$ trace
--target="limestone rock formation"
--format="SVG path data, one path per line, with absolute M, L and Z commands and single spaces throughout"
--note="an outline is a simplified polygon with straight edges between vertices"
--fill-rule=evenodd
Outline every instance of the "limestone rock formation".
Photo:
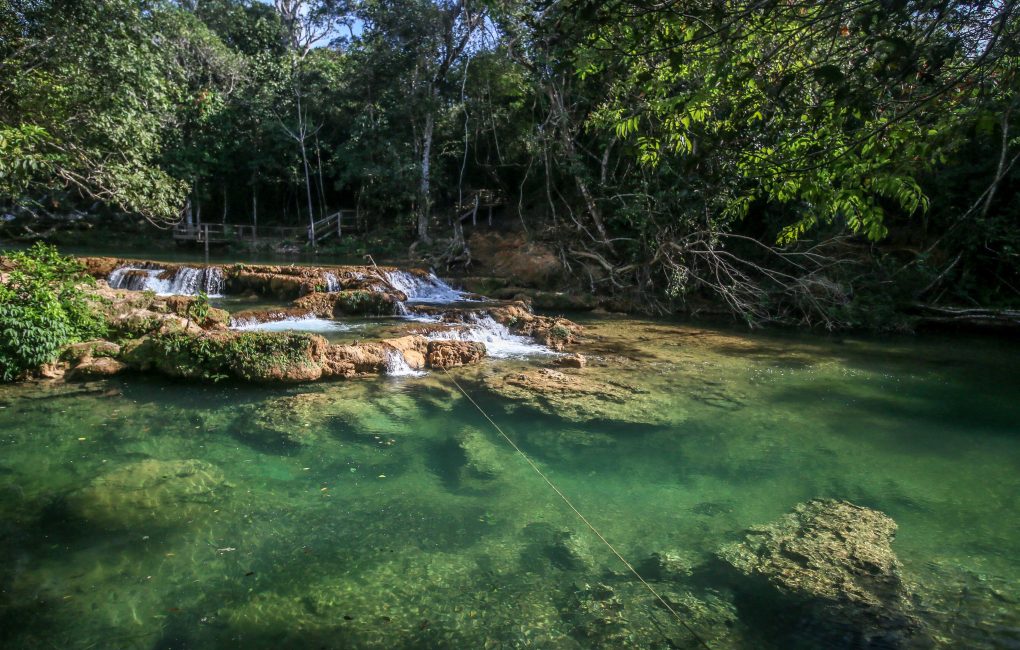
M 661 406 L 652 403 L 643 391 L 619 381 L 600 378 L 596 375 L 563 372 L 547 368 L 526 370 L 484 379 L 484 387 L 516 404 L 529 407 L 544 413 L 577 422 L 608 421 L 652 425 L 664 425 L 673 421 Z
M 485 345 L 481 342 L 444 340 L 431 340 L 427 342 L 426 365 L 432 368 L 444 369 L 459 366 L 475 363 L 484 358 L 486 351 Z
M 743 542 L 725 547 L 721 552 L 722 558 L 743 574 L 763 576 L 780 590 L 835 601 L 844 601 L 869 605 L 878 605 L 896 600 L 902 595 L 899 563 L 891 547 L 896 530 L 896 523 L 883 513 L 844 501 L 814 500 L 796 506 L 793 511 L 772 524 L 752 527 Z
M 128 368 L 127 364 L 110 357 L 87 357 L 79 362 L 71 371 L 70 376 L 75 379 L 93 379 L 115 375 Z
M 928 647 L 929 640 L 915 615 L 901 576 L 901 566 L 891 546 L 897 528 L 895 522 L 883 513 L 844 501 L 816 499 L 796 506 L 793 511 L 768 525 L 751 527 L 743 542 L 727 545 L 720 550 L 719 556 L 744 576 L 764 580 L 805 610 L 804 625 L 828 646 L 869 647 Z

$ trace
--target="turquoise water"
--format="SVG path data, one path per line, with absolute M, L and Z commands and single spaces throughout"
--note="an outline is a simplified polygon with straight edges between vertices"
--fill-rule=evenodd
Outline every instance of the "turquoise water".
M 184 384 L 136 375 L 96 383 L 0 387 L 0 609 L 0 646 L 16 648 L 434 648 L 699 647 L 486 423 L 442 372 L 424 377 L 384 378 L 285 388 Z M 722 569 L 715 553 L 751 525 L 771 522 L 800 502 L 817 497 L 846 499 L 885 512 L 900 525 L 894 546 L 919 613 L 943 647 L 1016 647 L 1020 642 L 1020 380 L 1015 369 L 1020 345 L 962 338 L 878 340 L 732 333 L 643 320 L 591 318 L 585 375 L 628 384 L 657 425 L 569 419 L 507 399 L 486 387 L 484 379 L 548 361 L 494 361 L 454 372 L 457 379 L 624 555 L 639 567 L 713 648 L 820 647 L 816 633 L 778 594 L 761 593 Z M 691 571 L 656 572 L 655 553 L 679 556 Z

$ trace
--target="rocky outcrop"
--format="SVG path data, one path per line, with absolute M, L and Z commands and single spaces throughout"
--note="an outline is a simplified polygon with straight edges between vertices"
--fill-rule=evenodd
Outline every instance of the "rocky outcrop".
M 765 581 L 782 594 L 807 608 L 809 620 L 829 623 L 828 629 L 818 629 L 815 634 L 843 637 L 851 633 L 860 643 L 860 647 L 923 647 L 925 639 L 908 599 L 901 574 L 901 566 L 891 546 L 897 527 L 893 520 L 881 512 L 842 501 L 816 499 L 796 506 L 793 511 L 770 524 L 749 529 L 744 541 L 722 547 L 720 557 L 742 575 Z
M 398 303 L 407 300 L 406 295 L 397 291 L 387 292 L 360 289 L 321 293 L 310 293 L 293 302 L 293 308 L 323 318 L 347 315 L 390 315 L 398 313 Z
M 540 343 L 555 350 L 561 350 L 567 345 L 578 342 L 583 331 L 582 327 L 564 318 L 555 318 L 533 314 L 525 303 L 516 302 L 511 304 L 490 309 L 486 312 L 496 321 L 504 325 L 514 334 L 531 337 Z
M 664 425 L 673 421 L 660 406 L 650 402 L 644 392 L 617 380 L 601 379 L 593 375 L 542 368 L 522 371 L 486 378 L 483 383 L 487 389 L 509 400 L 512 404 L 531 408 L 546 414 L 577 422 L 604 421 L 651 425 Z
M 101 357 L 95 358 L 89 357 L 80 361 L 71 371 L 70 377 L 74 379 L 81 379 L 86 380 L 107 377 L 118 374 L 128 368 L 127 364 L 110 357 Z
M 479 361 L 487 354 L 483 343 L 471 341 L 431 340 L 427 342 L 426 357 L 426 367 L 444 369 L 471 364 Z
M 90 358 L 111 357 L 117 357 L 121 350 L 121 346 L 115 343 L 105 340 L 100 339 L 90 341 L 75 343 L 68 346 L 63 350 L 61 357 L 65 360 L 77 363 Z

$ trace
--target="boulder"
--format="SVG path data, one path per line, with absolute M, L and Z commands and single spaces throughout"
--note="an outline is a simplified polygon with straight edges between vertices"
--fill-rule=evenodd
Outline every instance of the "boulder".
M 121 346 L 115 343 L 100 339 L 71 344 L 66 347 L 60 356 L 65 360 L 73 362 L 80 362 L 84 359 L 106 357 L 115 357 L 119 355 L 121 350 Z
M 897 527 L 893 520 L 881 512 L 842 501 L 816 499 L 796 506 L 793 512 L 768 525 L 751 527 L 743 542 L 726 546 L 720 553 L 725 561 L 744 574 L 762 576 L 781 591 L 829 600 L 879 605 L 901 597 L 900 565 L 891 547 Z
M 487 355 L 484 343 L 469 341 L 439 340 L 429 340 L 427 343 L 426 362 L 427 367 L 443 369 L 465 365 L 478 362 Z
M 70 377 L 74 379 L 93 379 L 110 376 L 117 374 L 128 368 L 127 364 L 110 357 L 99 357 L 97 358 L 89 357 L 82 360 L 70 373 Z
M 587 360 L 585 356 L 579 353 L 574 353 L 560 356 L 553 360 L 553 364 L 560 367 L 580 369 L 585 367 L 587 364 Z
M 385 371 L 387 364 L 385 348 L 380 344 L 341 345 L 335 344 L 328 347 L 322 358 L 323 376 L 348 378 L 368 374 L 380 374 Z
M 743 576 L 765 581 L 781 593 L 807 608 L 806 624 L 816 628 L 812 633 L 822 637 L 845 638 L 849 635 L 857 639 L 862 647 L 922 647 L 926 642 L 914 615 L 901 575 L 901 566 L 891 546 L 897 527 L 895 522 L 884 513 L 844 501 L 816 499 L 796 506 L 793 511 L 771 524 L 749 528 L 744 541 L 724 546 L 718 555 Z

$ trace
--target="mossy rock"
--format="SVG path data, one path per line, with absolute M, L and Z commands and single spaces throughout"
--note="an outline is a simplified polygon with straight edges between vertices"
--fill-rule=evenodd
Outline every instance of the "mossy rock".
M 302 333 L 268 332 L 162 332 L 146 337 L 140 342 L 125 346 L 124 360 L 140 370 L 155 369 L 174 377 L 216 380 L 231 377 L 252 381 L 286 383 L 315 380 L 321 377 L 322 369 L 317 360 L 328 343 L 320 337 Z
M 72 344 L 66 347 L 61 355 L 61 359 L 67 361 L 76 363 L 88 358 L 117 357 L 121 351 L 121 346 L 113 342 L 100 339 Z

